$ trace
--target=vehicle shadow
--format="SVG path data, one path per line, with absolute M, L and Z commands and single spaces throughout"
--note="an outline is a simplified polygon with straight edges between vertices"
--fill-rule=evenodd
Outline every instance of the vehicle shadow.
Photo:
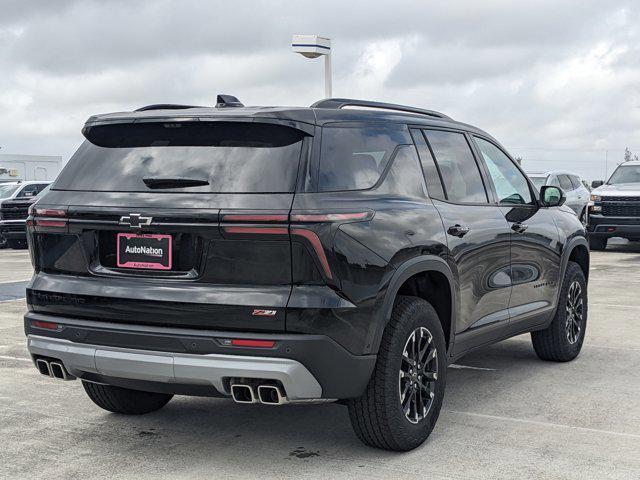
M 351 429 L 347 408 L 340 404 L 271 406 L 235 404 L 226 399 L 176 397 L 163 410 L 148 415 L 133 417 L 105 413 L 99 415 L 99 422 L 86 424 L 86 435 L 91 438 L 101 438 L 99 448 L 107 449 L 115 456 L 127 456 L 132 450 L 148 460 L 171 464 L 190 462 L 191 467 L 223 461 L 227 468 L 240 471 L 247 466 L 247 452 L 252 452 L 260 462 L 307 459 L 326 457 L 376 463 L 398 457 L 398 453 L 373 449 L 362 445 Z M 446 417 L 448 411 L 468 410 L 480 412 L 515 385 L 527 385 L 531 380 L 531 367 L 544 368 L 545 363 L 538 360 L 530 345 L 522 341 L 509 341 L 483 348 L 461 359 L 458 363 L 475 366 L 479 369 L 448 369 L 447 390 L 442 416 Z M 439 439 L 448 435 L 448 422 L 442 418 L 428 442 L 414 452 L 438 450 Z M 112 436 L 100 436 L 107 423 L 119 438 L 124 436 L 123 441 L 110 441 Z M 95 437 L 90 431 L 95 428 Z

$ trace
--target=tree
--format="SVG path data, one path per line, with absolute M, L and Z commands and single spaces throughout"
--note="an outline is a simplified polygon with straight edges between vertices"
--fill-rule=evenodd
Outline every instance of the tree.
M 624 156 L 624 162 L 634 161 L 638 161 L 639 159 L 638 155 L 636 154 L 634 155 L 627 146 L 625 149 Z

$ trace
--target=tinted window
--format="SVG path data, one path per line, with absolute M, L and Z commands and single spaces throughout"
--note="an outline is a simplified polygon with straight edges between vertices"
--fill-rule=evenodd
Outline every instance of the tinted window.
M 416 152 L 413 146 L 403 146 L 398 149 L 391 166 L 385 177 L 384 181 L 377 191 L 397 194 L 402 196 L 424 198 L 424 193 L 422 177 Z
M 283 126 L 263 123 L 225 122 L 191 122 L 182 124 L 174 123 L 128 124 L 93 128 L 86 134 L 91 141 L 85 141 L 65 166 L 53 189 L 70 190 L 144 192 L 151 191 L 143 181 L 144 178 L 172 178 L 179 177 L 206 181 L 209 185 L 166 189 L 152 191 L 188 192 L 280 193 L 294 191 L 304 134 L 298 130 Z
M 16 197 L 32 197 L 37 195 L 38 193 L 38 189 L 36 184 L 31 184 L 33 185 L 28 185 L 23 188 Z
M 464 135 L 459 133 L 431 130 L 424 131 L 434 154 L 437 165 L 443 181 L 445 193 L 449 201 L 460 203 L 488 203 L 487 197 L 478 166 L 475 161 L 471 150 Z
M 571 181 L 567 175 L 560 175 L 558 176 L 560 184 L 560 187 L 566 192 L 573 190 L 573 186 L 571 182 Z
M 486 164 L 500 203 L 513 204 L 528 204 L 533 202 L 529 184 L 524 175 L 516 166 L 506 154 L 493 144 L 479 137 L 475 137 L 475 140 Z
M 570 175 L 569 177 L 571 181 L 574 190 L 578 188 L 582 185 L 580 180 L 577 176 L 573 175 Z
M 361 127 L 329 126 L 323 128 L 319 177 L 319 191 L 363 190 L 373 187 L 379 179 L 389 159 L 397 145 L 410 142 L 406 131 L 384 127 L 371 126 Z
M 423 133 L 419 130 L 411 130 L 411 133 L 418 151 L 424 176 L 426 180 L 427 190 L 430 197 L 441 200 L 446 199 L 439 174 L 433 157 L 429 148 L 424 138 Z

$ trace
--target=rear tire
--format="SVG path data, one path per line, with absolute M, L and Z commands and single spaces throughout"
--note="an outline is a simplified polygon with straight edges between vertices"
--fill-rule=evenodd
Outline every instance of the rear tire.
M 585 336 L 587 320 L 587 286 L 584 274 L 580 266 L 576 263 L 570 261 L 567 266 L 561 289 L 560 298 L 555 315 L 549 327 L 544 330 L 532 332 L 531 336 L 534 349 L 539 358 L 543 360 L 561 362 L 571 361 L 579 355 Z
M 425 441 L 433 429 L 438 418 L 444 397 L 446 374 L 446 344 L 440 321 L 436 312 L 428 302 L 417 297 L 399 296 L 396 301 L 391 318 L 384 332 L 373 374 L 362 396 L 348 401 L 349 416 L 356 435 L 366 445 L 387 450 L 404 451 L 416 448 Z
M 26 249 L 27 245 L 26 241 L 20 240 L 7 240 L 7 246 L 12 249 Z
M 83 380 L 82 383 L 85 390 L 90 399 L 98 406 L 108 411 L 115 413 L 137 415 L 144 414 L 156 411 L 166 405 L 174 395 L 158 393 L 138 391 L 119 387 L 88 382 Z
M 590 236 L 589 241 L 590 250 L 598 251 L 602 251 L 606 249 L 608 240 L 607 238 L 591 237 Z

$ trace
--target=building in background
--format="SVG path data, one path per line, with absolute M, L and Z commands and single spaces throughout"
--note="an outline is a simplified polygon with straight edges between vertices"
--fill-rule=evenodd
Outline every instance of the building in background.
M 0 154 L 0 183 L 9 182 L 33 180 L 52 181 L 56 178 L 63 165 L 61 156 L 26 155 L 12 154 Z

